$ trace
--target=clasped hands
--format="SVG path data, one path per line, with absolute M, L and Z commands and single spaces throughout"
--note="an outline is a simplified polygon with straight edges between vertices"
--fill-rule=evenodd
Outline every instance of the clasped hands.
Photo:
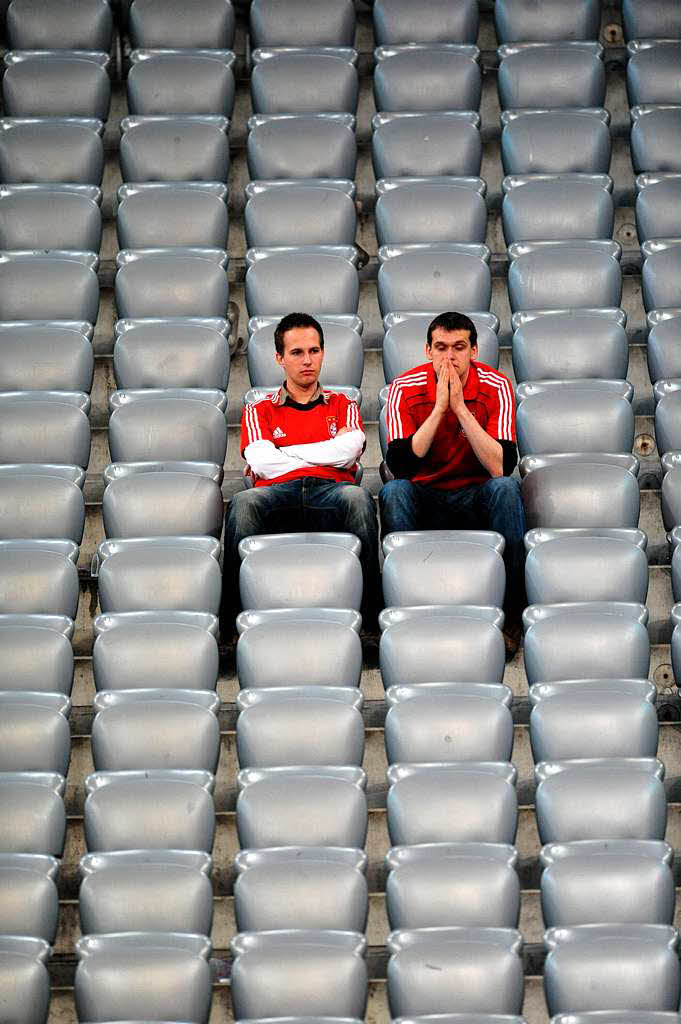
M 449 407 L 456 416 L 465 406 L 461 381 L 454 367 L 445 361 L 441 365 L 437 373 L 437 380 L 435 408 L 440 414 L 444 414 Z

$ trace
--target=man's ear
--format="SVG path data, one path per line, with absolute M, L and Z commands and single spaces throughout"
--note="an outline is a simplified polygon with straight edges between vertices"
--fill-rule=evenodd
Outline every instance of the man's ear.
M 428 359 L 428 360 L 432 361 L 432 346 L 427 343 L 429 342 L 426 342 L 425 347 L 425 353 Z
M 275 358 L 277 362 L 279 365 L 283 365 L 283 358 L 281 354 L 275 349 Z
M 471 357 L 473 360 L 477 359 L 478 353 L 478 348 L 477 343 L 471 346 Z

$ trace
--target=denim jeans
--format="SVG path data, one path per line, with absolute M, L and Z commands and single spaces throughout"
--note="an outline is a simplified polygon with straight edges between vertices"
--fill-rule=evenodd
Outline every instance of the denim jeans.
M 244 537 L 258 534 L 309 531 L 325 531 L 348 532 L 357 536 L 362 544 L 360 558 L 364 581 L 362 611 L 366 620 L 375 616 L 378 605 L 379 582 L 378 577 L 378 532 L 376 511 L 373 499 L 369 492 L 356 484 L 335 482 L 314 477 L 303 477 L 291 481 L 244 490 L 234 495 L 227 512 L 225 526 L 225 575 L 221 616 L 223 629 L 232 632 L 233 618 L 239 607 L 239 567 L 238 544 Z
M 526 604 L 524 576 L 524 536 L 526 528 L 524 510 L 518 481 L 511 477 L 496 477 L 482 483 L 453 490 L 444 490 L 418 484 L 406 479 L 397 479 L 386 483 L 378 495 L 383 535 L 393 532 L 426 529 L 488 529 L 501 533 L 506 541 L 504 556 L 506 579 L 505 611 L 509 622 L 518 621 Z

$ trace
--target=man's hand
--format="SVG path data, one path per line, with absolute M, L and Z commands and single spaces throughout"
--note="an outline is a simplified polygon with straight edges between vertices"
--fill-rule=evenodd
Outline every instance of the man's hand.
M 437 378 L 436 395 L 434 408 L 440 414 L 444 414 L 450 405 L 450 395 L 451 377 L 449 365 L 445 362 L 443 362 L 438 372 Z
M 449 404 L 452 411 L 458 417 L 461 410 L 465 405 L 463 397 L 463 390 L 460 378 L 454 369 L 450 373 L 449 396 Z
M 348 432 L 350 428 L 348 426 L 344 426 L 338 430 L 335 436 L 338 437 Z

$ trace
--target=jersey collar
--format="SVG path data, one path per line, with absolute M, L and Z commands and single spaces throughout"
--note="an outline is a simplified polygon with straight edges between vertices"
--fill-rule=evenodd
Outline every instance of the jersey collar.
M 294 401 L 287 390 L 285 383 L 272 395 L 271 400 L 274 405 L 282 406 L 286 403 L 287 399 Z M 329 393 L 324 391 L 318 383 L 314 394 L 309 402 L 314 402 L 321 398 L 325 405 L 329 403 Z

